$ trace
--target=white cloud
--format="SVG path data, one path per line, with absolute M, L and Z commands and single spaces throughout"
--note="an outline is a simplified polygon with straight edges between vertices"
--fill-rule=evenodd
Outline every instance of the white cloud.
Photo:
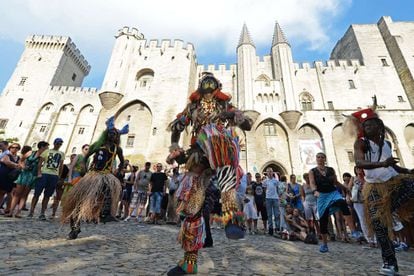
M 124 26 L 137 27 L 148 39 L 180 39 L 194 44 L 197 52 L 207 53 L 212 44 L 225 51 L 225 55 L 234 55 L 243 23 L 245 22 L 257 47 L 271 47 L 273 28 L 275 20 L 279 21 L 289 41 L 310 49 L 326 51 L 326 47 L 330 39 L 329 34 L 331 22 L 335 20 L 338 14 L 349 7 L 351 0 L 214 0 L 207 1 L 191 0 L 152 0 L 148 1 L 138 0 L 73 0 L 69 1 L 51 0 L 15 0 L 0 2 L 0 39 L 11 40 L 22 43 L 29 34 L 47 34 L 66 35 L 71 37 L 88 59 L 92 56 L 106 55 L 103 59 L 107 60 L 113 44 L 113 37 L 118 29 Z M 91 60 L 92 65 L 104 66 L 102 61 Z
M 289 39 L 308 44 L 309 47 L 316 48 L 322 47 L 329 39 L 326 24 L 336 16 L 339 11 L 349 5 L 350 0 L 326 0 L 322 1 L 306 0 L 213 0 L 207 1 L 185 0 L 168 1 L 160 0 L 143 1 L 139 0 L 74 0 L 68 1 L 46 0 L 17 0 L 13 1 L 2 1 L 0 8 L 1 23 L 0 28 L 0 36 L 5 39 L 12 39 L 20 42 L 29 34 L 34 33 L 68 35 L 73 37 L 75 41 L 88 42 L 92 48 L 96 48 L 110 40 L 118 28 L 127 25 L 136 27 L 150 38 L 180 38 L 194 43 L 197 48 L 206 43 L 212 42 L 221 44 L 228 50 L 234 51 L 243 22 L 246 22 L 255 43 L 259 45 L 271 43 L 273 26 L 276 19 L 280 22 Z

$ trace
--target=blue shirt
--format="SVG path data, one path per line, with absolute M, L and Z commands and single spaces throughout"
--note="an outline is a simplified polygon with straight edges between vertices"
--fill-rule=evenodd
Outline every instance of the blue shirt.
M 236 190 L 236 193 L 239 198 L 244 198 L 246 193 L 247 185 L 247 174 L 244 174 L 240 181 L 240 183 Z
M 279 199 L 278 191 L 279 181 L 274 178 L 270 179 L 266 179 L 264 182 L 266 185 L 266 199 Z

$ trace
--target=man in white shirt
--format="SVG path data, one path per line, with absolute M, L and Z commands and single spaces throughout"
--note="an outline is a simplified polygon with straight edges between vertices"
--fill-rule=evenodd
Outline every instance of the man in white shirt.
M 360 129 L 359 138 L 355 142 L 354 147 L 356 167 L 364 169 L 365 176 L 365 182 L 363 190 L 364 202 L 369 212 L 370 225 L 369 226 L 375 233 L 378 243 L 380 244 L 383 262 L 380 272 L 381 275 L 398 275 L 398 266 L 394 248 L 391 241 L 393 224 L 393 215 L 398 214 L 403 219 L 408 220 L 413 213 L 414 197 L 414 169 L 408 169 L 398 166 L 399 159 L 392 156 L 391 142 L 385 140 L 385 127 L 383 122 L 371 108 L 357 111 L 351 115 L 356 118 L 360 124 Z

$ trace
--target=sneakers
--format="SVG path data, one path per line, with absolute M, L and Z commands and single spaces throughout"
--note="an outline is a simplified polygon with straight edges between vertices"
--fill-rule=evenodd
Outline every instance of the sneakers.
M 329 251 L 327 244 L 323 244 L 321 245 L 320 246 L 319 252 L 320 251 L 322 253 L 330 252 Z
M 407 251 L 409 248 L 410 247 L 406 244 L 407 243 L 401 242 L 394 248 L 396 252 L 397 251 Z
M 44 214 L 40 214 L 42 215 L 39 215 L 38 219 L 44 221 L 46 221 L 46 218 Z
M 386 264 L 384 264 L 381 268 L 379 272 L 380 275 L 384 275 L 389 276 L 398 275 L 398 271 L 395 266 Z
M 29 218 L 33 218 L 33 213 L 30 213 L 26 216 Z
M 351 236 L 352 234 L 352 238 L 359 240 L 357 239 L 361 238 L 361 233 L 359 231 L 355 230 L 353 230 Z
M 272 236 L 273 236 L 274 232 L 273 233 L 273 228 L 270 228 L 268 232 L 269 235 Z
M 129 216 L 125 218 L 124 221 L 127 222 L 131 219 L 131 216 Z

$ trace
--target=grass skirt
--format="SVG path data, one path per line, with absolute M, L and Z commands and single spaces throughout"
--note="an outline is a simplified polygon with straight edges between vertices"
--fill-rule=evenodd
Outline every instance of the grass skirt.
M 109 173 L 105 174 L 93 171 L 91 171 L 84 176 L 67 194 L 63 203 L 63 207 L 61 219 L 62 223 L 68 223 L 72 217 L 76 221 L 99 221 L 99 218 L 104 205 L 104 197 L 105 191 L 109 192 L 111 199 L 111 214 L 115 216 L 119 197 L 121 192 L 121 185 L 118 179 L 114 175 Z
M 369 235 L 375 234 L 373 224 L 373 220 L 379 220 L 381 224 L 389 229 L 388 234 L 390 239 L 394 239 L 394 234 L 392 230 L 393 224 L 392 208 L 393 194 L 395 198 L 395 193 L 402 193 L 398 191 L 409 183 L 414 181 L 414 175 L 401 174 L 392 178 L 388 181 L 383 183 L 366 183 L 362 191 L 364 200 L 365 214 Z M 413 200 L 410 200 L 402 204 L 396 211 L 400 219 L 408 222 L 414 213 L 414 204 Z M 378 194 L 377 200 L 369 200 L 370 196 L 373 192 Z

